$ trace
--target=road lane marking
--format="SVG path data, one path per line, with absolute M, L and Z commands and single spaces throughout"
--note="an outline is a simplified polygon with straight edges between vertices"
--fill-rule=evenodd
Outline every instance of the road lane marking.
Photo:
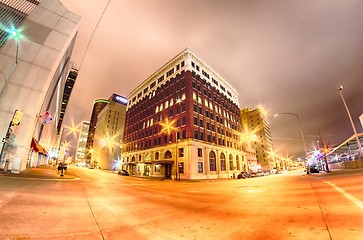
M 352 195 L 348 193 L 339 187 L 332 183 L 328 181 L 323 181 L 333 187 L 336 191 L 340 192 L 342 195 L 355 204 L 360 208 L 363 209 L 363 202 L 358 199 Z

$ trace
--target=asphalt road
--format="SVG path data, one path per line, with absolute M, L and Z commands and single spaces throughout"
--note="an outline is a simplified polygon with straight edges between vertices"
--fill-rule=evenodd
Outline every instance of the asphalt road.
M 252 179 L 200 181 L 162 181 L 123 176 L 103 171 L 83 168 L 70 167 L 66 174 L 68 179 L 28 178 L 0 176 L 0 239 L 67 239 L 107 240 L 120 239 L 124 240 L 153 239 L 250 239 L 334 239 L 338 240 L 343 239 L 354 240 L 363 239 L 363 183 L 363 170 L 354 170 L 339 172 L 304 175 L 302 171 L 296 171 Z

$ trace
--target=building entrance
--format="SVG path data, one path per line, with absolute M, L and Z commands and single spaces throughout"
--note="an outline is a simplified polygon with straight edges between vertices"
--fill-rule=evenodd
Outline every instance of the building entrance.
M 171 178 L 172 172 L 172 164 L 165 164 L 165 177 L 167 178 Z

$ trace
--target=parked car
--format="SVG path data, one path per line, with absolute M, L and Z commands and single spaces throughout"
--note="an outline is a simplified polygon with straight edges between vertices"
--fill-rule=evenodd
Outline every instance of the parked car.
M 310 166 L 310 173 L 319 173 L 320 172 L 318 166 L 316 165 L 312 165 L 314 166 Z
M 248 178 L 250 177 L 248 173 L 246 172 L 242 172 L 238 174 L 237 177 L 238 179 L 242 179 L 241 178 L 243 179 Z
M 124 170 L 119 170 L 118 173 L 118 175 L 129 176 L 129 175 L 128 171 Z

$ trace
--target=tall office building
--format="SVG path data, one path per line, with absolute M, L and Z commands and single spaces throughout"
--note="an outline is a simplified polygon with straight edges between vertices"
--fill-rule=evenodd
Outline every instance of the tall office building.
M 94 157 L 93 165 L 97 168 L 112 170 L 113 169 L 120 169 L 121 147 L 122 139 L 124 132 L 124 128 L 126 113 L 127 100 L 126 98 L 116 94 L 114 94 L 109 98 L 108 103 L 98 115 L 98 118 L 95 130 L 93 148 L 95 152 Z
M 67 107 L 71 93 L 73 89 L 74 85 L 78 75 L 78 70 L 74 68 L 71 68 L 68 74 L 68 76 L 64 85 L 64 87 L 61 105 L 61 110 L 57 125 L 57 131 L 59 135 L 60 131 Z
M 271 133 L 266 112 L 264 111 L 262 107 L 259 107 L 255 109 L 247 108 L 241 109 L 241 114 L 242 134 L 246 136 L 250 136 L 255 135 L 255 140 L 253 137 L 249 137 L 249 141 L 251 141 L 251 146 L 256 149 L 256 154 L 257 164 L 258 164 L 257 168 L 268 169 L 273 169 L 275 166 L 273 157 L 269 156 L 273 148 L 272 142 Z
M 79 135 L 77 144 L 76 157 L 76 162 L 79 163 L 83 163 L 85 162 L 86 146 L 88 134 L 90 123 L 87 121 L 83 121 L 81 125 L 81 127 Z
M 123 151 L 122 155 L 125 166 L 131 174 L 170 178 L 195 179 L 231 178 L 243 170 L 247 170 L 247 163 L 245 159 L 245 155 L 242 151 L 239 136 L 241 126 L 237 91 L 215 71 L 190 50 L 186 49 L 164 65 L 129 94 L 128 98 L 129 102 L 127 106 Z
M 77 34 L 80 17 L 70 12 L 57 0 L 9 0 L 0 2 L 0 71 L 4 77 L 0 77 L 0 137 L 6 136 L 9 131 L 15 135 L 15 141 L 10 148 L 8 142 L 3 143 L 1 159 L 9 159 L 10 163 L 9 167 L 15 172 L 23 171 L 27 165 L 37 166 L 47 159 L 46 155 L 49 149 L 54 149 L 58 139 L 57 128 L 56 124 L 60 118 L 63 89 L 70 67 L 70 59 Z M 23 113 L 20 125 L 11 126 L 13 114 L 17 110 Z M 44 116 L 51 116 L 52 121 L 42 121 Z
M 93 146 L 94 142 L 95 127 L 96 127 L 98 115 L 102 110 L 109 102 L 107 99 L 96 99 L 94 103 L 90 121 L 90 124 L 87 138 L 86 149 L 85 159 L 86 163 L 91 164 L 92 158 L 94 154 Z

